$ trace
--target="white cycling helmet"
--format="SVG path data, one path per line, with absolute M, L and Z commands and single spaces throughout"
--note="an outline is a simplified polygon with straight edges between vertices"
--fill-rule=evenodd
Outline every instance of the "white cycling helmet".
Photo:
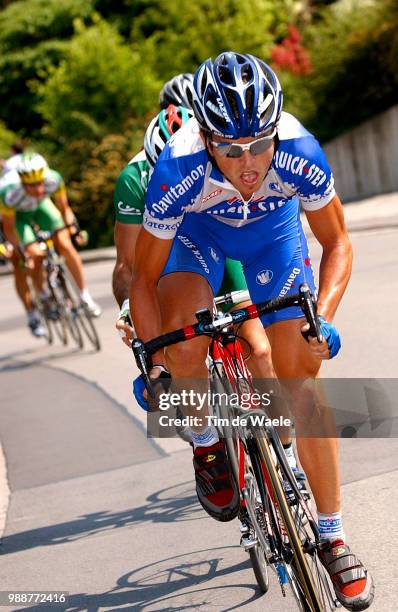
M 144 147 L 147 160 L 152 169 L 155 165 L 157 159 L 170 137 L 176 132 L 193 116 L 193 112 L 189 109 L 183 107 L 170 104 L 166 109 L 161 110 L 159 114 L 151 121 L 146 131 L 144 139 Z
M 16 169 L 21 179 L 21 182 L 25 184 L 30 184 L 42 182 L 45 178 L 48 169 L 48 165 L 44 157 L 36 153 L 26 153 L 22 155 L 20 160 Z
M 184 73 L 175 76 L 167 82 L 164 85 L 160 92 L 159 101 L 161 108 L 165 109 L 168 105 L 172 104 L 176 106 L 182 106 L 186 108 L 192 108 L 193 90 L 193 74 L 189 73 Z

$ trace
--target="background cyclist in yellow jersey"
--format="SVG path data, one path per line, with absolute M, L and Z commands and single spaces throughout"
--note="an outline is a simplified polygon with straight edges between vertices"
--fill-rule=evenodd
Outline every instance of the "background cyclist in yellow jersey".
M 38 244 L 31 224 L 37 225 L 40 229 L 51 232 L 54 236 L 54 244 L 58 252 L 64 256 L 67 265 L 80 291 L 81 300 L 92 316 L 97 316 L 101 315 L 101 310 L 91 297 L 85 283 L 81 259 L 71 241 L 71 232 L 67 229 L 77 225 L 73 211 L 69 205 L 63 180 L 59 173 L 49 168 L 44 158 L 36 153 L 27 153 L 22 156 L 16 170 L 8 172 L 3 178 L 0 184 L 0 196 L 3 206 L 3 218 L 4 230 L 6 237 L 15 248 L 21 243 L 32 264 L 32 277 L 36 288 L 42 295 L 43 300 L 47 297 L 43 290 L 43 274 L 42 267 L 43 253 Z

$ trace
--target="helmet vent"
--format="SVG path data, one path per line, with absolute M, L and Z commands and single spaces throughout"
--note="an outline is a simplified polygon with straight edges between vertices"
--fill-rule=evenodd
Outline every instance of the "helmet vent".
M 272 95 L 265 91 L 264 100 L 259 109 L 260 113 L 260 122 L 267 123 L 274 113 L 275 101 Z
M 233 74 L 231 74 L 231 70 L 227 67 L 223 66 L 219 68 L 218 73 L 219 78 L 222 83 L 226 85 L 234 85 L 235 79 L 233 78 Z
M 226 122 L 218 106 L 208 99 L 206 103 L 207 114 L 212 124 L 219 127 L 225 128 Z
M 207 70 L 204 70 L 203 73 L 200 83 L 200 96 L 201 98 L 204 94 L 208 81 Z
M 193 108 L 193 95 L 192 90 L 187 88 L 186 91 L 187 100 L 189 103 L 189 108 Z
M 231 90 L 227 90 L 224 92 L 233 115 L 236 120 L 239 121 L 239 111 L 238 106 L 234 94 Z
M 254 85 L 252 85 L 247 88 L 246 95 L 246 110 L 249 116 L 251 116 L 254 112 L 254 98 L 255 96 Z
M 219 56 L 219 66 L 222 66 L 227 67 L 228 65 L 228 59 L 226 54 L 223 54 Z
M 190 100 L 192 100 L 193 76 L 191 73 L 185 73 L 177 75 L 165 83 L 160 93 L 159 98 L 160 105 L 162 109 L 166 109 L 169 104 L 172 104 L 176 106 L 182 106 L 188 108 L 190 107 Z
M 241 74 L 241 76 L 242 82 L 246 84 L 251 82 L 254 78 L 252 67 L 248 64 L 246 64 L 246 65 L 242 67 Z
M 234 58 L 236 59 L 237 63 L 242 64 L 246 63 L 247 61 L 247 60 L 243 55 L 239 54 L 234 54 Z

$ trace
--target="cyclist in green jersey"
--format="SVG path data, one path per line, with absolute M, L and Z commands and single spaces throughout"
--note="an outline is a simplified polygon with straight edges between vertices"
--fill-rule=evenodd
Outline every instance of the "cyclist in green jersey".
M 145 195 L 148 182 L 149 166 L 143 149 L 128 163 L 119 176 L 116 183 L 114 194 L 115 222 L 114 237 L 117 253 L 117 259 L 113 274 L 113 293 L 123 315 L 122 320 L 118 321 L 118 328 L 130 335 L 129 326 L 125 324 L 125 318 L 128 311 L 128 299 L 134 256 L 135 243 L 142 224 L 145 202 Z M 189 73 L 177 75 L 164 84 L 160 92 L 159 99 L 160 109 L 167 109 L 170 104 L 188 109 L 191 105 L 193 86 L 193 75 Z M 172 132 L 167 128 L 162 131 L 164 143 L 169 138 Z M 170 129 L 178 129 L 179 125 L 175 125 Z M 164 145 L 160 144 L 162 150 Z M 126 337 L 125 342 L 129 343 Z
M 32 225 L 36 225 L 41 229 L 52 233 L 56 249 L 64 256 L 67 265 L 80 291 L 81 299 L 85 306 L 92 316 L 97 316 L 101 315 L 101 310 L 92 298 L 85 284 L 81 260 L 71 241 L 71 233 L 67 228 L 76 227 L 77 223 L 72 210 L 69 205 L 63 180 L 60 174 L 49 168 L 43 157 L 36 153 L 29 153 L 22 156 L 16 171 L 11 171 L 6 174 L 0 185 L 0 199 L 3 205 L 3 219 L 5 235 L 16 250 L 21 243 L 32 265 L 32 278 L 36 288 L 44 301 L 48 298 L 43 288 L 43 272 L 42 268 L 43 252 L 38 245 Z
M 151 165 L 155 164 L 154 157 L 158 156 L 167 141 L 192 115 L 191 111 L 183 107 L 170 105 L 166 110 L 162 110 L 152 121 L 148 128 L 145 139 L 146 149 L 139 152 L 126 166 L 122 171 L 117 180 L 114 193 L 115 225 L 114 236 L 117 253 L 117 258 L 113 274 L 113 292 L 116 300 L 121 308 L 117 324 L 117 328 L 126 334 L 123 338 L 126 344 L 130 344 L 132 328 L 125 322 L 129 312 L 129 302 L 128 298 L 134 260 L 135 243 L 142 225 L 145 206 L 145 197 Z M 149 160 L 146 153 L 148 151 L 149 133 L 152 135 L 153 144 Z

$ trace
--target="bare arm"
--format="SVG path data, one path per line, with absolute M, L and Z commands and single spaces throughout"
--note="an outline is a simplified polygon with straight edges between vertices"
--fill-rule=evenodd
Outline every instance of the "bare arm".
M 305 213 L 312 231 L 323 249 L 320 267 L 318 306 L 318 313 L 328 321 L 332 321 L 351 275 L 353 255 L 352 247 L 345 224 L 342 203 L 336 194 L 327 206 L 319 210 Z
M 117 258 L 113 272 L 112 283 L 114 296 L 120 308 L 125 300 L 129 297 L 129 291 L 132 279 L 133 270 L 135 255 L 136 242 L 142 225 L 124 224 L 116 221 L 114 232 L 114 239 L 117 252 Z
M 7 211 L 7 214 L 3 214 L 2 220 L 3 222 L 4 234 L 7 240 L 11 243 L 14 248 L 17 248 L 19 244 L 19 237 L 16 228 L 15 217 L 15 213 L 9 214 Z
M 161 334 L 161 320 L 157 289 L 157 285 L 162 271 L 166 263 L 172 244 L 172 240 L 164 240 L 157 238 L 142 228 L 138 237 L 136 246 L 133 279 L 130 291 L 130 309 L 137 334 L 142 340 L 147 341 Z M 153 356 L 153 362 L 159 364 L 165 364 L 163 350 Z
M 54 201 L 56 205 L 59 209 L 66 225 L 72 225 L 75 221 L 75 216 L 68 202 L 67 194 L 64 188 L 57 192 L 54 196 Z

